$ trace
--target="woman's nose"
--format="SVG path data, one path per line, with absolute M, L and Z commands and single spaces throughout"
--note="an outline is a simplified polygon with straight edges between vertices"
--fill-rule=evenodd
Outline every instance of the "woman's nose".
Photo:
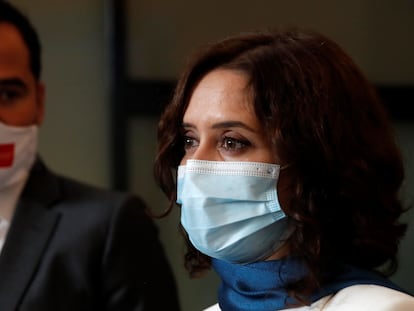
M 214 161 L 221 161 L 223 160 L 218 150 L 214 144 L 214 146 L 206 143 L 206 144 L 201 143 L 194 152 L 194 153 L 190 155 L 187 159 L 201 160 Z

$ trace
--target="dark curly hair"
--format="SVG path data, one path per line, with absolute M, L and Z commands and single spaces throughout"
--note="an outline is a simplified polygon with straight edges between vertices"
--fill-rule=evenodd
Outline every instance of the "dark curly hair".
M 396 270 L 398 245 L 407 228 L 398 220 L 404 209 L 397 196 L 404 176 L 401 154 L 394 139 L 390 120 L 374 88 L 347 54 L 334 42 L 323 35 L 311 31 L 294 29 L 285 31 L 269 31 L 246 33 L 211 44 L 200 51 L 188 65 L 179 80 L 172 100 L 166 108 L 160 120 L 158 132 L 159 147 L 154 169 L 157 182 L 170 200 L 168 211 L 174 207 L 176 196 L 175 171 L 184 154 L 183 141 L 180 130 L 184 114 L 193 91 L 199 81 L 212 70 L 220 68 L 242 71 L 247 74 L 254 96 L 254 109 L 282 163 L 290 163 L 291 191 L 289 204 L 282 207 L 293 223 L 294 231 L 288 241 L 290 254 L 300 258 L 311 272 L 308 276 L 287 288 L 294 297 L 303 297 L 325 283 L 326 271 L 334 271 L 341 264 L 350 264 L 361 268 L 376 269 L 387 275 L 392 274 Z M 185 258 L 186 266 L 191 275 L 197 275 L 211 264 L 208 258 L 194 249 L 187 239 L 188 251 Z

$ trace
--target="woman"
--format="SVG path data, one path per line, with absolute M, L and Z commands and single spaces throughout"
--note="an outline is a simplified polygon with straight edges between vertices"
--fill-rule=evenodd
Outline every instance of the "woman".
M 223 281 L 219 291 L 219 305 L 213 306 L 212 310 L 387 310 L 414 310 L 414 299 L 385 278 L 396 270 L 398 245 L 407 228 L 397 220 L 404 210 L 397 196 L 404 176 L 402 160 L 394 139 L 390 123 L 374 89 L 353 62 L 337 44 L 321 34 L 297 30 L 282 32 L 258 32 L 239 35 L 210 45 L 196 55 L 179 80 L 174 96 L 161 118 L 159 126 L 159 148 L 155 166 L 156 178 L 169 199 L 171 211 L 176 201 L 181 205 L 181 222 L 189 246 L 185 259 L 186 267 L 192 276 L 198 276 L 212 265 Z

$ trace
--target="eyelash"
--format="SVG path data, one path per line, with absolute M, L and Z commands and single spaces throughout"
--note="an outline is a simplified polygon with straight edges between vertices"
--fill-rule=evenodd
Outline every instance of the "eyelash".
M 251 145 L 252 144 L 248 141 L 249 140 L 233 138 L 235 137 L 224 136 L 223 138 L 222 136 L 219 146 L 219 148 L 223 149 L 227 152 L 238 152 L 242 150 Z M 184 150 L 188 150 L 190 149 L 198 146 L 199 145 L 194 142 L 198 141 L 196 139 L 190 136 L 186 135 L 185 134 L 183 138 Z
M 243 139 L 237 139 L 232 137 L 224 136 L 220 147 L 225 149 L 227 151 L 239 151 L 249 146 L 250 144 L 247 140 Z M 229 146 L 229 144 L 231 145 L 235 145 L 233 146 Z

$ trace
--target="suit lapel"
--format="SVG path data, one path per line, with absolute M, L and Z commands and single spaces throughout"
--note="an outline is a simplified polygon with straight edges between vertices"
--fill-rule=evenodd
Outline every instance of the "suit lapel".
M 15 310 L 21 298 L 28 286 L 36 270 L 53 232 L 58 222 L 60 215 L 51 209 L 51 205 L 59 199 L 58 183 L 56 177 L 49 172 L 40 162 L 35 164 L 22 195 L 16 208 L 9 232 L 0 257 L 0 305 L 2 310 Z

